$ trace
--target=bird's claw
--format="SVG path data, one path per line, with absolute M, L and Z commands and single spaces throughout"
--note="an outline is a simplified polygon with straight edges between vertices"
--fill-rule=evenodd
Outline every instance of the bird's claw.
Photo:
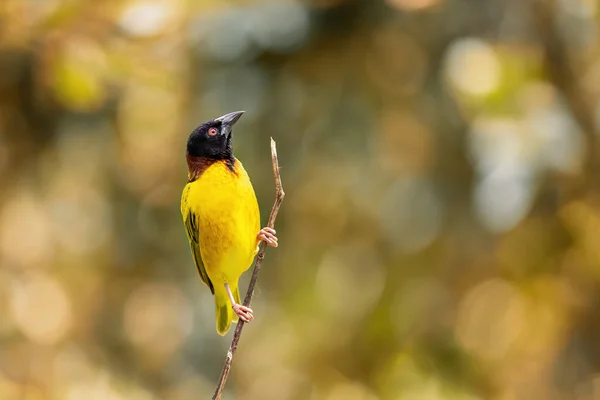
M 234 311 L 241 320 L 247 323 L 253 320 L 254 318 L 253 314 L 253 310 L 248 307 L 238 304 L 234 304 L 232 307 Z
M 264 227 L 266 228 L 263 228 L 259 231 L 258 236 L 259 241 L 263 241 L 265 242 L 270 246 L 274 247 L 278 247 L 278 240 L 276 236 L 275 237 L 276 231 L 273 229 L 268 227 Z

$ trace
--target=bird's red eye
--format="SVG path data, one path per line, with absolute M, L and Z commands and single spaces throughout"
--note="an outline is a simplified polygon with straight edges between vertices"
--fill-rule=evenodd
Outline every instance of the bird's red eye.
M 210 128 L 208 132 L 209 135 L 212 136 L 216 135 L 218 133 L 217 129 L 213 127 L 214 128 Z

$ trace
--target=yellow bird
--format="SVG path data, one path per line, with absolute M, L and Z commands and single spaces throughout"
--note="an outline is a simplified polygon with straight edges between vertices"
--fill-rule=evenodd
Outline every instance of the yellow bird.
M 225 335 L 229 329 L 232 321 L 239 318 L 249 323 L 254 317 L 251 309 L 240 304 L 238 281 L 240 277 L 251 265 L 261 240 L 274 247 L 279 245 L 274 230 L 267 227 L 260 230 L 260 213 L 254 190 L 248 175 L 240 161 L 234 157 L 231 140 L 233 126 L 245 112 L 239 111 L 230 113 L 199 125 L 190 135 L 187 144 L 186 156 L 188 168 L 188 182 L 183 190 L 181 201 L 181 211 L 194 261 L 201 279 L 210 289 L 214 296 L 215 302 L 217 332 L 221 335 Z

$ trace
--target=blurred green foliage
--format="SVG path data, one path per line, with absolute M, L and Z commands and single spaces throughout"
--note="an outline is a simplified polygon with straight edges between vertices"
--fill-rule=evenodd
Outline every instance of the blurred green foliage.
M 277 224 L 280 247 L 268 251 L 253 304 L 257 319 L 245 329 L 225 395 L 227 399 L 354 400 L 600 399 L 600 202 L 597 112 L 600 89 L 597 0 L 221 0 L 1 0 L 0 5 L 0 333 L 0 399 L 98 400 L 209 399 L 232 335 L 222 339 L 215 333 L 213 300 L 196 275 L 179 213 L 179 197 L 186 180 L 184 153 L 187 135 L 199 123 L 233 110 L 247 110 L 234 133 L 235 152 L 251 175 L 265 221 L 274 196 L 268 138 L 277 140 L 286 197 Z

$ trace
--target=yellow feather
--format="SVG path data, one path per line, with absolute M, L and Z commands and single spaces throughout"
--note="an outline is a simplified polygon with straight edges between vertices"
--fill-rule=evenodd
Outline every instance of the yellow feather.
M 230 170 L 225 161 L 218 161 L 209 166 L 198 179 L 187 184 L 182 193 L 181 210 L 193 254 L 199 253 L 201 257 L 195 257 L 195 261 L 202 279 L 209 287 L 214 288 L 216 310 L 217 330 L 222 336 L 226 333 L 235 315 L 232 309 L 223 284 L 229 283 L 235 295 L 239 296 L 237 290 L 239 276 L 250 267 L 256 253 L 257 243 L 257 234 L 260 228 L 259 208 L 253 188 L 247 173 L 240 162 L 236 158 L 233 171 Z

